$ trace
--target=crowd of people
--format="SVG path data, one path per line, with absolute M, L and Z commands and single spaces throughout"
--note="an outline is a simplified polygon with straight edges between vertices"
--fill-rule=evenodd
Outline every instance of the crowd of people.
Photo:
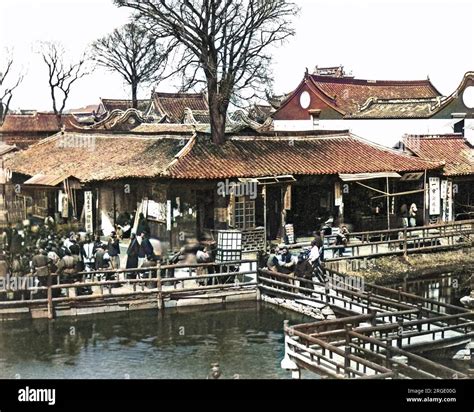
M 59 277 L 59 283 L 72 283 L 80 280 L 77 274 L 84 272 L 99 271 L 103 269 L 121 269 L 121 237 L 115 230 L 104 240 L 99 235 L 93 236 L 80 229 L 73 231 L 56 226 L 51 218 L 33 225 L 28 220 L 21 225 L 11 226 L 0 230 L 0 278 L 6 279 L 28 277 L 33 278 L 33 286 L 42 286 L 46 285 L 48 275 L 53 274 Z M 138 235 L 132 234 L 126 254 L 125 269 L 146 268 L 156 266 L 161 257 L 159 240 L 154 240 L 155 247 L 151 244 L 146 219 L 140 215 L 139 227 L 140 231 Z M 139 276 L 140 272 L 132 272 L 126 276 L 129 278 Z M 110 274 L 104 274 L 105 279 L 110 279 Z M 15 299 L 19 293 L 12 293 Z

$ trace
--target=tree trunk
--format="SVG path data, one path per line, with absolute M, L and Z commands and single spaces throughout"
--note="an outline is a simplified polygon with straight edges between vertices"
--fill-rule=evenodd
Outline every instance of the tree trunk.
M 62 113 L 56 112 L 56 119 L 59 131 L 60 130 L 62 130 L 63 125 L 64 125 Z
M 132 90 L 132 106 L 134 109 L 138 109 L 137 91 L 138 85 L 135 83 L 134 82 L 131 86 Z
M 220 94 L 213 90 L 209 90 L 209 103 L 210 111 L 211 133 L 213 142 L 218 145 L 225 143 L 225 135 L 226 117 L 228 104 L 223 103 Z

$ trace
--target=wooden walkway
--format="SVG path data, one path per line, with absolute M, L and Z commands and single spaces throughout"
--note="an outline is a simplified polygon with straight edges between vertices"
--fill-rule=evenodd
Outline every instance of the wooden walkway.
M 400 228 L 378 231 L 356 232 L 348 234 L 348 242 L 341 257 L 339 253 L 340 246 L 334 245 L 338 229 L 333 229 L 333 234 L 325 237 L 324 256 L 325 261 L 335 270 L 340 270 L 340 265 L 355 264 L 360 265 L 360 261 L 387 256 L 405 255 L 438 251 L 445 251 L 465 248 L 470 250 L 473 244 L 474 236 L 474 220 L 462 221 L 410 228 Z M 310 246 L 310 242 L 303 242 L 286 246 L 291 249 L 299 249 Z
M 257 264 L 256 260 L 242 260 L 234 262 L 186 265 L 161 265 L 151 268 L 105 270 L 82 272 L 76 275 L 77 280 L 73 282 L 67 276 L 52 274 L 41 279 L 46 286 L 28 287 L 16 294 L 21 295 L 21 299 L 11 300 L 6 299 L 7 292 L 0 292 L 0 320 L 11 320 L 25 318 L 45 318 L 52 319 L 58 316 L 73 316 L 107 312 L 146 309 L 157 309 L 161 311 L 167 307 L 187 306 L 257 299 L 257 286 L 256 282 Z M 89 289 L 89 293 L 78 295 L 78 290 Z
M 282 366 L 297 372 L 302 368 L 324 376 L 342 378 L 465 378 L 464 374 L 431 361 L 422 356 L 424 352 L 440 349 L 444 350 L 469 343 L 474 336 L 473 312 L 467 309 L 427 299 L 405 292 L 401 288 L 397 290 L 370 284 L 354 285 L 353 279 L 327 269 L 325 269 L 326 283 L 292 277 L 259 269 L 258 280 L 261 293 L 276 297 L 284 297 L 322 308 L 328 306 L 341 318 L 291 326 L 285 323 L 285 359 Z

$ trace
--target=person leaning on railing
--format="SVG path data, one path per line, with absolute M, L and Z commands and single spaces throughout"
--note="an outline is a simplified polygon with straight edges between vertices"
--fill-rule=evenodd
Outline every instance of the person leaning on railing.
M 346 226 L 344 225 L 340 227 L 340 232 L 337 234 L 336 239 L 336 246 L 340 246 L 335 250 L 334 255 L 338 252 L 339 257 L 342 257 L 345 251 L 345 248 L 348 243 L 348 239 L 349 232 Z
M 199 264 L 209 263 L 212 261 L 211 256 L 207 249 L 207 247 L 204 247 L 200 246 L 196 252 L 196 262 Z M 207 267 L 203 267 L 202 266 L 196 268 L 196 272 L 197 276 L 200 276 L 208 274 L 208 269 Z M 212 278 L 206 278 L 208 279 L 201 280 L 200 279 L 199 284 L 204 286 L 211 285 L 212 283 Z

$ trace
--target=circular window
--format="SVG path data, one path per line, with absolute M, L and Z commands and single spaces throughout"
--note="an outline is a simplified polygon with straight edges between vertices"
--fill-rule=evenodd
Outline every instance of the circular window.
M 474 86 L 468 86 L 463 93 L 463 96 L 462 96 L 464 104 L 469 108 L 471 109 L 474 108 Z
M 310 106 L 311 100 L 310 94 L 306 91 L 304 91 L 300 96 L 300 104 L 303 109 L 307 109 Z

